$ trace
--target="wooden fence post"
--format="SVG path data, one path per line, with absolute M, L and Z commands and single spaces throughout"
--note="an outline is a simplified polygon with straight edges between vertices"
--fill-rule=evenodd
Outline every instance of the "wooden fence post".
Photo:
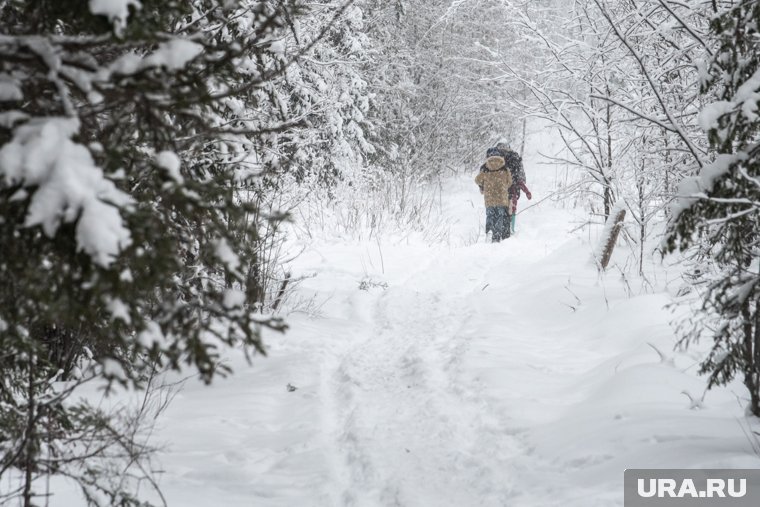
M 601 270 L 605 271 L 608 265 L 618 237 L 623 225 L 626 213 L 626 209 L 621 207 L 616 210 L 613 207 L 613 211 L 609 216 L 607 224 L 604 231 L 606 235 L 606 238 L 603 237 L 604 245 L 601 254 Z

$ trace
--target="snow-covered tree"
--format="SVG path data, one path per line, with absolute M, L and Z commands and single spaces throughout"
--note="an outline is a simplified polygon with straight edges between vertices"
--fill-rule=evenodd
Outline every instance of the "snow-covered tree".
M 644 275 L 644 261 L 652 256 L 652 236 L 660 230 L 655 224 L 662 221 L 678 181 L 702 165 L 708 145 L 700 133 L 697 119 L 701 98 L 697 87 L 699 62 L 710 53 L 708 23 L 712 2 L 679 3 L 666 0 L 579 0 L 571 3 L 547 0 L 539 3 L 505 6 L 518 39 L 517 52 L 512 48 L 496 52 L 508 77 L 522 88 L 510 98 L 523 113 L 553 125 L 564 144 L 564 150 L 553 159 L 556 163 L 577 168 L 578 181 L 563 187 L 563 198 L 585 203 L 591 213 L 604 220 L 618 201 L 627 208 L 629 221 L 635 222 L 635 230 L 626 226 L 622 237 L 634 244 L 639 275 Z
M 507 24 L 506 12 L 498 1 L 463 2 L 406 0 L 398 3 L 367 1 L 367 9 L 373 19 L 380 20 L 369 33 L 382 53 L 375 55 L 369 81 L 376 107 L 373 111 L 375 139 L 381 150 L 374 162 L 398 174 L 435 175 L 452 169 L 469 168 L 483 157 L 484 150 L 502 138 L 509 138 L 516 146 L 520 143 L 516 135 L 517 113 L 508 101 L 510 87 L 498 65 L 490 61 L 492 47 L 513 47 L 512 34 Z
M 627 148 L 623 157 L 617 160 L 616 194 L 625 202 L 636 225 L 639 274 L 643 275 L 643 262 L 652 255 L 645 247 L 654 223 L 662 221 L 678 181 L 703 163 L 707 144 L 700 134 L 696 118 L 701 103 L 697 87 L 699 62 L 709 53 L 707 27 L 710 6 L 705 1 L 689 5 L 657 0 L 643 0 L 636 2 L 602 2 L 594 0 L 593 5 L 605 21 L 607 46 L 616 51 L 615 85 L 609 93 L 592 95 L 594 99 L 604 101 L 614 107 L 620 124 L 624 127 L 621 138 Z
M 622 82 L 619 77 L 624 72 L 615 47 L 611 47 L 603 18 L 590 2 L 574 2 L 569 11 L 565 2 L 546 2 L 531 9 L 515 6 L 509 8 L 511 21 L 509 25 L 518 36 L 519 59 L 515 59 L 511 48 L 498 52 L 505 72 L 510 80 L 519 84 L 520 93 L 512 97 L 514 104 L 526 115 L 543 120 L 554 126 L 565 147 L 565 153 L 556 162 L 580 169 L 585 178 L 574 188 L 592 197 L 592 211 L 606 220 L 616 199 L 618 165 L 629 146 L 623 139 L 631 127 L 620 121 L 620 113 L 609 103 L 599 97 L 618 94 Z
M 716 266 L 714 271 L 705 262 L 694 275 L 705 284 L 703 308 L 712 319 L 713 348 L 700 369 L 710 376 L 710 386 L 725 384 L 741 373 L 750 396 L 749 411 L 760 417 L 760 242 L 758 234 L 760 227 L 760 84 L 760 0 L 740 0 L 717 14 L 710 25 L 718 44 L 702 77 L 703 92 L 714 94 L 716 100 L 702 109 L 700 120 L 715 153 L 715 160 L 701 168 L 698 175 L 681 182 L 668 239 L 669 250 L 700 247 L 705 257 Z M 684 337 L 685 343 L 697 339 L 704 333 L 705 319 L 695 319 L 697 325 Z
M 285 75 L 304 50 L 287 53 L 280 41 L 293 33 L 304 6 L 288 2 L 194 0 L 186 3 L 147 0 L 35 1 L 4 0 L 0 2 L 0 279 L 0 371 L 0 451 L 0 475 L 10 473 L 20 488 L 3 494 L 22 497 L 25 506 L 35 504 L 37 478 L 54 473 L 77 480 L 91 505 L 137 505 L 136 482 L 115 480 L 114 459 L 138 468 L 141 458 L 124 451 L 135 442 L 111 437 L 119 421 L 87 403 L 66 401 L 81 383 L 97 378 L 142 388 L 156 367 L 193 368 L 206 383 L 229 369 L 218 361 L 225 347 L 240 347 L 248 353 L 265 351 L 259 335 L 262 326 L 283 330 L 283 322 L 259 312 L 263 295 L 259 276 L 261 230 L 280 216 L 261 212 L 245 191 L 261 187 L 261 178 L 273 170 L 284 171 L 290 162 L 277 153 L 257 153 L 254 147 L 267 146 L 280 134 L 305 123 L 275 92 L 286 89 Z M 309 41 L 318 41 L 333 20 L 325 21 Z

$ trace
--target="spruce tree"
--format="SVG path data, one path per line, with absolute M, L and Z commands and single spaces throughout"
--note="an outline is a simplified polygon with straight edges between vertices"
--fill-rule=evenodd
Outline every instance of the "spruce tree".
M 713 347 L 701 366 L 701 372 L 710 376 L 709 386 L 725 384 L 741 373 L 750 396 L 749 411 L 760 417 L 760 249 L 758 233 L 760 229 L 760 38 L 760 0 L 741 0 L 724 12 L 717 13 L 710 26 L 718 45 L 703 76 L 702 91 L 718 99 L 705 107 L 700 116 L 700 124 L 708 132 L 709 142 L 715 153 L 715 161 L 702 169 L 698 177 L 686 180 L 681 185 L 673 219 L 667 240 L 669 251 L 698 247 L 714 263 L 715 271 L 701 267 L 698 275 L 705 283 L 703 308 L 714 320 Z M 701 336 L 704 321 L 699 319 L 684 338 L 687 343 Z
M 92 380 L 143 388 L 157 368 L 192 368 L 206 383 L 229 369 L 218 361 L 225 347 L 240 347 L 248 353 L 265 352 L 260 337 L 261 326 L 284 330 L 283 322 L 258 312 L 263 294 L 259 276 L 258 231 L 268 220 L 245 195 L 245 190 L 273 168 L 285 170 L 282 160 L 250 160 L 248 148 L 298 123 L 268 93 L 292 62 L 276 46 L 302 12 L 295 3 L 216 0 L 168 1 L 0 0 L 0 281 L 0 478 L 18 489 L 1 492 L 0 501 L 19 496 L 26 507 L 38 503 L 40 476 L 57 475 L 76 480 L 91 505 L 142 505 L 135 492 L 141 480 L 127 481 L 148 450 L 135 440 L 134 422 L 71 397 L 82 383 Z M 242 115 L 240 103 L 252 113 Z

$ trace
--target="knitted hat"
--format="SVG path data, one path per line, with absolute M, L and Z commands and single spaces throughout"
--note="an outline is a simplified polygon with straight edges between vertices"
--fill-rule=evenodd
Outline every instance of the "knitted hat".
M 501 142 L 497 143 L 496 148 L 503 152 L 511 151 L 511 149 L 509 143 L 505 141 L 499 141 Z

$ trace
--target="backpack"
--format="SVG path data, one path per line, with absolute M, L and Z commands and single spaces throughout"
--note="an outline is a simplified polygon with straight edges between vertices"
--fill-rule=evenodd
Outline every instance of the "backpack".
M 502 152 L 502 155 L 505 160 L 505 164 L 512 174 L 515 183 L 520 182 L 525 182 L 525 174 L 521 158 L 515 151 L 507 150 Z

